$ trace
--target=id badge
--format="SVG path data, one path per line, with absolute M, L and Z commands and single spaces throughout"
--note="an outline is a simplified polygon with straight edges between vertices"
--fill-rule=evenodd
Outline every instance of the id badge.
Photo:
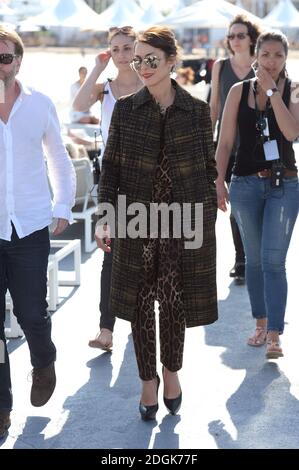
M 271 141 L 267 141 L 263 144 L 265 157 L 266 161 L 278 160 L 280 158 L 278 149 L 277 142 L 276 140 L 269 140 Z

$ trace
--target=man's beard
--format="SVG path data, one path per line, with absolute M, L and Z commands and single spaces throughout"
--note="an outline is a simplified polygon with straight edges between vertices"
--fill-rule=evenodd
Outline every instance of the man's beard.
M 9 87 L 12 82 L 13 84 L 14 79 L 16 75 L 16 71 L 15 66 L 11 71 L 6 73 L 4 72 L 1 74 L 0 72 L 0 81 L 1 79 L 4 85 L 4 88 L 8 88 Z

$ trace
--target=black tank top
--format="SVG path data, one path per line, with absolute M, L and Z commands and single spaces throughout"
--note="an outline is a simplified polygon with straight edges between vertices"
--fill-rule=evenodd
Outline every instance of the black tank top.
M 263 144 L 256 129 L 256 113 L 255 109 L 248 106 L 248 98 L 251 82 L 248 80 L 243 82 L 242 96 L 240 102 L 237 120 L 238 124 L 239 139 L 240 139 L 235 162 L 233 169 L 233 174 L 240 176 L 244 176 L 253 174 L 264 169 L 271 168 L 272 162 L 266 161 L 264 155 Z M 271 141 L 276 139 L 279 151 L 280 157 L 284 167 L 291 170 L 297 170 L 292 142 L 286 140 L 279 128 L 272 108 L 270 108 L 268 114 L 268 122 Z M 286 79 L 282 98 L 284 103 L 288 107 L 290 98 L 291 84 L 290 80 Z

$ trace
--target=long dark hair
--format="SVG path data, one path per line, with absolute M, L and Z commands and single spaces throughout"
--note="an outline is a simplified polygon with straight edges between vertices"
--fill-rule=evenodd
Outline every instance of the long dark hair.
M 270 41 L 275 41 L 281 43 L 284 49 L 284 51 L 287 58 L 288 54 L 288 51 L 289 45 L 287 37 L 280 31 L 274 30 L 276 31 L 266 31 L 264 32 L 258 37 L 256 45 L 256 55 L 257 57 L 261 47 L 265 42 Z M 285 65 L 283 69 L 280 73 L 281 78 L 285 78 L 288 77 L 286 67 Z

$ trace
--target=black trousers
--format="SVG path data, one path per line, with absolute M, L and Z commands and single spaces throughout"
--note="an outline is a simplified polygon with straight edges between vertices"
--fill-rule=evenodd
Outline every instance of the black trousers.
M 113 332 L 115 321 L 115 317 L 111 316 L 109 305 L 110 297 L 111 283 L 112 265 L 114 244 L 114 240 L 111 238 L 111 253 L 104 253 L 101 275 L 101 295 L 99 307 L 100 309 L 100 329 L 104 328 L 108 329 Z
M 5 317 L 5 295 L 8 288 L 12 298 L 14 309 L 14 313 L 26 337 L 30 352 L 32 367 L 42 368 L 47 366 L 56 359 L 56 349 L 51 339 L 51 319 L 47 311 L 47 269 L 50 246 L 48 228 L 47 227 L 19 240 L 14 227 L 11 241 L 0 240 L 0 338 L 4 347 L 4 362 L 0 360 L 0 410 L 12 410 L 12 399 L 9 358 L 6 346 L 4 327 Z

